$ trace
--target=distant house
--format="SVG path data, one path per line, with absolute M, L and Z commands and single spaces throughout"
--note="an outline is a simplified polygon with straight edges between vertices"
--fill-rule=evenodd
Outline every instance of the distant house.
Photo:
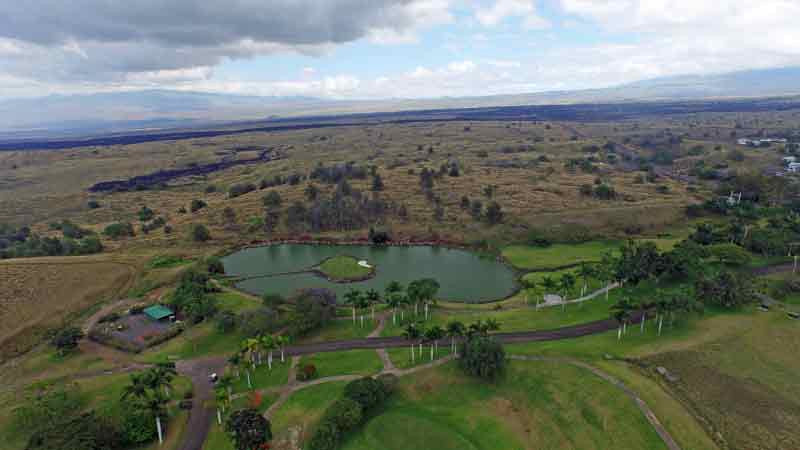
M 782 158 L 785 165 L 786 164 L 792 163 L 796 162 L 797 158 L 794 156 L 788 156 Z
M 168 308 L 161 305 L 153 305 L 143 310 L 143 313 L 148 316 L 151 320 L 156 321 L 170 320 L 171 321 L 175 319 L 173 311 Z
M 800 172 L 800 163 L 796 162 L 792 162 L 787 165 L 787 171 L 792 173 L 796 173 Z

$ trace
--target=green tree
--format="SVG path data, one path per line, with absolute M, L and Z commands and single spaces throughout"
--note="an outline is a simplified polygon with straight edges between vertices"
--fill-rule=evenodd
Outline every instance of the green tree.
M 710 255 L 721 263 L 730 266 L 742 266 L 750 262 L 751 258 L 750 254 L 744 249 L 735 244 L 724 243 L 710 246 L 709 251 Z
M 271 424 L 260 412 L 254 409 L 242 409 L 234 412 L 230 415 L 226 422 L 225 428 L 233 441 L 237 450 L 252 450 L 261 448 L 272 439 Z
M 344 397 L 335 401 L 325 412 L 322 418 L 322 422 L 330 422 L 336 425 L 339 430 L 349 430 L 360 424 L 363 416 L 363 409 L 360 403 L 348 397 Z
M 138 212 L 138 217 L 141 222 L 146 222 L 151 220 L 154 216 L 154 211 L 149 208 L 146 206 L 142 206 L 142 207 Z
M 270 190 L 262 199 L 263 206 L 267 209 L 272 209 L 279 208 L 282 203 L 282 199 L 279 193 L 274 190 Z
M 728 270 L 724 270 L 711 277 L 704 276 L 695 283 L 695 291 L 698 299 L 703 303 L 715 305 L 727 308 L 737 308 L 754 300 L 754 293 L 753 284 L 751 278 L 745 274 L 734 272 Z
M 190 229 L 189 237 L 191 241 L 198 242 L 205 242 L 211 239 L 211 236 L 208 230 L 204 225 L 200 224 L 193 224 Z
M 77 348 L 79 341 L 83 338 L 84 334 L 80 328 L 73 326 L 69 326 L 58 330 L 51 340 L 51 344 L 57 349 L 58 353 L 62 356 L 66 353 L 71 351 Z
M 387 392 L 381 382 L 371 377 L 365 377 L 350 382 L 345 387 L 343 394 L 345 398 L 348 398 L 360 404 L 364 412 L 370 411 L 374 407 L 382 403 L 387 396 Z
M 476 335 L 467 339 L 463 347 L 463 353 L 459 360 L 460 365 L 465 372 L 469 375 L 489 380 L 494 380 L 504 373 L 506 361 L 505 356 L 505 352 L 501 344 L 489 337 L 485 336 Z
M 454 320 L 449 322 L 446 327 L 446 331 L 447 335 L 451 338 L 451 353 L 456 354 L 457 352 L 456 340 L 463 338 L 466 332 L 466 327 L 462 322 Z
M 202 209 L 206 207 L 207 205 L 203 200 L 199 199 L 194 199 L 190 202 L 190 206 L 189 210 L 193 213 Z
M 503 220 L 504 214 L 500 205 L 496 201 L 492 201 L 487 206 L 485 215 L 487 222 L 491 225 L 500 224 Z

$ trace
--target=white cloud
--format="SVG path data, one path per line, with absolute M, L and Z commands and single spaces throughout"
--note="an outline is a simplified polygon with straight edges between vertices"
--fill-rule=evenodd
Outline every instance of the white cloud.
M 550 26 L 549 22 L 537 13 L 534 0 L 496 0 L 490 7 L 483 7 L 479 6 L 475 11 L 475 15 L 480 24 L 487 27 L 493 27 L 499 24 L 508 18 L 515 17 L 522 17 L 525 28 L 536 29 L 546 28 Z

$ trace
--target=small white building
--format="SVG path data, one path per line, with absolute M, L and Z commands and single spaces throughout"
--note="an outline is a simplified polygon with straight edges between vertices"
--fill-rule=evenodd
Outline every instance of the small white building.
M 796 162 L 797 158 L 794 156 L 786 156 L 788 157 L 783 157 L 782 159 L 785 165 L 786 164 L 792 163 Z
M 787 171 L 792 173 L 796 173 L 800 172 L 800 163 L 796 162 L 790 162 L 787 166 Z

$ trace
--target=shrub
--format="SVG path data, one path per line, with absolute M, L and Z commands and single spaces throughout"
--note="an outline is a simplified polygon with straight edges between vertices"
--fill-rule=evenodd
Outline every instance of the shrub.
M 194 213 L 195 212 L 206 207 L 207 205 L 203 200 L 197 199 L 193 199 L 190 204 L 190 209 L 189 207 L 190 212 Z
M 74 350 L 77 346 L 79 341 L 84 335 L 83 331 L 79 328 L 74 326 L 70 326 L 61 329 L 56 332 L 51 341 L 51 344 L 58 349 L 59 355 Z
M 122 408 L 121 412 L 120 431 L 124 442 L 129 445 L 135 446 L 153 441 L 157 438 L 157 431 L 154 426 L 155 418 L 149 411 L 141 408 Z
M 352 381 L 346 385 L 344 391 L 344 396 L 357 402 L 361 405 L 364 411 L 367 411 L 384 401 L 387 396 L 386 390 L 381 382 L 371 377 L 365 377 Z
M 305 364 L 297 373 L 295 378 L 299 381 L 308 381 L 313 379 L 317 377 L 317 369 L 315 365 L 311 364 Z
M 280 207 L 282 203 L 282 199 L 280 195 L 277 191 L 271 190 L 262 198 L 262 202 L 265 208 L 269 209 L 276 208 Z
M 229 311 L 222 311 L 218 316 L 216 322 L 216 329 L 221 333 L 228 333 L 234 330 L 238 323 L 238 318 L 233 312 Z
M 189 237 L 192 241 L 197 242 L 205 242 L 211 239 L 210 234 L 208 230 L 204 225 L 200 224 L 193 224 L 190 229 Z
M 127 222 L 118 222 L 106 226 L 103 232 L 108 237 L 115 239 L 126 237 L 130 237 L 135 236 L 134 228 L 131 223 Z
M 464 343 L 463 348 L 463 354 L 459 361 L 462 368 L 467 374 L 492 381 L 504 373 L 505 365 L 505 352 L 501 344 L 489 337 L 483 336 L 473 336 Z
M 252 183 L 238 183 L 240 184 L 235 184 L 230 187 L 228 192 L 229 198 L 234 198 L 256 190 L 256 186 Z
M 349 398 L 345 397 L 337 400 L 325 411 L 322 420 L 324 422 L 331 422 L 341 431 L 346 431 L 352 429 L 362 422 L 363 414 L 363 408 L 359 403 Z
M 89 200 L 87 203 L 88 208 L 91 209 L 97 209 L 101 207 L 100 203 L 98 201 L 94 200 Z
M 308 445 L 308 450 L 332 450 L 337 448 L 339 444 L 341 434 L 336 425 L 330 422 L 322 422 L 317 428 Z

